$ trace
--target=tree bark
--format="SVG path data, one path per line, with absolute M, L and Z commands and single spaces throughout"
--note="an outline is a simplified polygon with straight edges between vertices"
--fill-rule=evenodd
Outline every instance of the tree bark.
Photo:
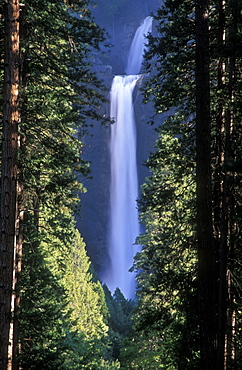
M 221 310 L 219 317 L 220 321 L 221 332 L 223 336 L 221 339 L 221 361 L 222 359 L 222 345 L 224 345 L 223 352 L 224 368 L 233 367 L 233 362 L 235 358 L 234 345 L 234 331 L 235 323 L 234 300 L 233 283 L 231 277 L 233 275 L 234 251 L 235 245 L 234 236 L 234 232 L 236 225 L 233 215 L 235 206 L 235 201 L 233 189 L 234 177 L 231 165 L 234 161 L 234 155 L 232 147 L 232 143 L 236 141 L 234 130 L 236 130 L 236 125 L 234 125 L 234 119 L 233 104 L 235 100 L 236 66 L 237 36 L 238 38 L 238 5 L 237 0 L 232 0 L 229 2 L 231 15 L 231 25 L 228 34 L 228 43 L 230 46 L 230 54 L 227 67 L 228 79 L 228 100 L 230 103 L 226 111 L 225 122 L 225 134 L 224 167 L 223 189 L 222 210 L 221 235 L 220 254 L 221 265 L 220 268 L 220 290 L 221 298 L 220 302 Z
M 5 42 L 4 65 L 3 118 L 2 141 L 2 163 L 1 186 L 1 225 L 0 248 L 0 369 L 6 370 L 8 362 L 8 353 L 9 331 L 11 319 L 11 303 L 13 275 L 13 261 L 15 241 L 16 206 L 17 194 L 17 158 L 18 138 L 19 102 L 18 104 L 19 86 L 19 0 L 5 0 L 4 4 L 5 10 Z
M 212 215 L 211 163 L 210 144 L 211 140 L 210 135 L 210 95 L 209 72 L 209 39 L 208 16 L 208 0 L 197 0 L 196 3 L 196 179 L 197 187 L 196 191 L 197 199 L 197 229 L 198 251 L 198 273 L 199 307 L 200 337 L 201 369 L 206 370 L 217 369 L 216 358 L 216 347 L 215 314 L 214 309 L 215 297 L 214 258 L 215 260 L 213 238 Z
M 227 179 L 226 174 L 224 177 L 224 164 L 226 143 L 224 143 L 224 133 L 226 133 L 226 113 L 224 108 L 226 99 L 225 93 L 226 77 L 226 59 L 222 53 L 219 57 L 218 64 L 218 102 L 216 122 L 215 145 L 215 156 L 216 160 L 214 174 L 214 197 L 213 195 L 214 211 L 215 245 L 217 256 L 217 301 L 216 306 L 217 314 L 217 318 L 216 322 L 217 326 L 217 353 L 218 369 L 224 369 L 225 330 L 226 320 L 226 294 L 227 248 L 227 236 L 228 232 L 227 227 Z M 224 0 L 220 0 L 217 2 L 218 12 L 218 49 L 223 50 L 225 46 L 225 5 Z

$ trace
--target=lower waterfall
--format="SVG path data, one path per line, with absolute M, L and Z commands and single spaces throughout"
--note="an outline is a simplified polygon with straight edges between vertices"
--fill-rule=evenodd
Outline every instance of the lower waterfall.
M 110 202 L 110 214 L 108 246 L 110 261 L 110 265 L 103 281 L 113 294 L 117 286 L 128 300 L 135 297 L 135 280 L 134 273 L 128 272 L 132 266 L 134 256 L 141 247 L 134 244 L 137 237 L 140 231 L 136 201 L 138 197 L 138 182 L 136 152 L 136 125 L 135 121 L 132 94 L 138 79 L 142 76 L 138 75 L 141 68 L 145 46 L 145 36 L 151 31 L 152 23 L 152 18 L 148 16 L 137 30 L 132 43 L 126 71 L 130 75 L 124 76 L 115 76 L 112 85 L 110 93 L 110 117 L 114 122 L 111 126 L 110 151 L 111 163 Z
M 138 196 L 137 163 L 136 162 L 136 128 L 135 124 L 132 100 L 132 93 L 139 76 L 116 76 L 113 81 L 111 92 L 111 108 L 110 113 L 115 122 L 111 127 L 110 154 L 111 152 L 111 173 L 110 196 L 110 223 L 109 252 L 111 263 L 107 284 L 112 293 L 118 286 L 127 299 L 135 296 L 135 283 L 134 276 L 128 271 L 132 266 L 134 254 L 139 249 L 133 245 L 139 233 L 138 210 L 137 212 L 136 200 Z

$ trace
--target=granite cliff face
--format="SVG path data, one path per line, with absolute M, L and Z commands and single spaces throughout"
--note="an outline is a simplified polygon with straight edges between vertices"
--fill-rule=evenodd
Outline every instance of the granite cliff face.
M 109 264 L 109 260 L 107 246 L 107 239 L 109 224 L 109 195 L 110 173 L 110 155 L 109 151 L 110 127 L 101 126 L 99 123 L 95 123 L 89 130 L 90 135 L 85 135 L 84 140 L 85 146 L 83 152 L 84 158 L 91 162 L 92 178 L 84 182 L 87 189 L 87 193 L 81 195 L 81 211 L 82 217 L 77 219 L 77 225 L 86 243 L 88 253 L 99 277 L 101 277 L 103 273 Z M 97 70 L 100 76 L 104 81 L 108 91 L 110 90 L 114 74 L 124 74 L 124 70 L 126 66 L 128 53 L 134 33 L 142 20 L 158 7 L 159 1 L 155 0 L 151 1 L 131 1 L 127 2 L 126 9 L 122 9 L 119 15 L 112 19 L 103 16 L 101 9 L 96 12 L 97 21 L 101 26 L 106 28 L 111 35 L 112 41 L 114 45 L 109 55 L 103 56 L 98 56 Z M 143 165 L 153 147 L 156 137 L 154 127 L 147 124 L 153 112 L 151 105 L 146 105 L 142 104 L 142 96 L 139 88 L 143 81 L 142 77 L 137 84 L 133 96 L 137 133 L 137 152 L 138 174 L 139 186 L 145 181 L 145 177 L 149 175 L 148 171 Z M 105 115 L 109 113 L 109 109 L 108 104 L 102 108 Z M 160 117 L 157 121 L 156 125 L 161 124 L 164 117 Z M 97 2 L 102 6 L 102 0 Z M 101 23 L 102 17 L 104 25 Z

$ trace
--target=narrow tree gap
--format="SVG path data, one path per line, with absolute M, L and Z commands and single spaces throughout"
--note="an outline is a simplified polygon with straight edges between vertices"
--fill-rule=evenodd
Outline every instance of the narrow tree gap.
M 231 21 L 228 39 L 231 48 L 228 65 L 228 95 L 229 103 L 227 111 L 226 137 L 227 157 L 227 163 L 225 163 L 227 178 L 227 207 L 228 211 L 227 228 L 228 228 L 227 249 L 226 284 L 226 314 L 225 333 L 225 366 L 233 368 L 235 360 L 235 340 L 234 336 L 235 332 L 235 304 L 235 295 L 233 278 L 235 266 L 235 251 L 237 228 L 234 212 L 236 208 L 236 196 L 234 187 L 236 175 L 232 165 L 236 161 L 233 142 L 235 142 L 238 128 L 237 121 L 237 114 L 235 104 L 236 94 L 237 72 L 236 62 L 237 64 L 237 51 L 238 47 L 237 43 L 238 33 L 238 0 L 233 0 L 228 3 L 231 9 Z
M 211 145 L 210 128 L 210 90 L 209 67 L 209 35 L 208 16 L 209 12 L 207 0 L 198 0 L 196 3 L 196 158 L 197 212 L 197 228 L 198 250 L 198 278 L 199 300 L 200 330 L 201 369 L 208 370 L 217 369 L 215 362 L 216 354 L 216 348 L 215 313 L 214 309 L 215 305 L 215 281 L 214 270 L 215 266 L 214 261 L 215 255 L 214 250 L 212 220 L 211 158 L 210 145 Z

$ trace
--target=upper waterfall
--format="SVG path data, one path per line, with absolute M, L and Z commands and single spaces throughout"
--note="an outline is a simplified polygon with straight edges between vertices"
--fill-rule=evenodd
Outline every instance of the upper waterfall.
M 146 45 L 146 37 L 152 30 L 152 22 L 153 18 L 150 16 L 148 16 L 137 29 L 131 45 L 128 60 L 126 71 L 125 71 L 127 75 L 139 74 L 142 65 L 144 54 L 146 48 L 145 43 Z

